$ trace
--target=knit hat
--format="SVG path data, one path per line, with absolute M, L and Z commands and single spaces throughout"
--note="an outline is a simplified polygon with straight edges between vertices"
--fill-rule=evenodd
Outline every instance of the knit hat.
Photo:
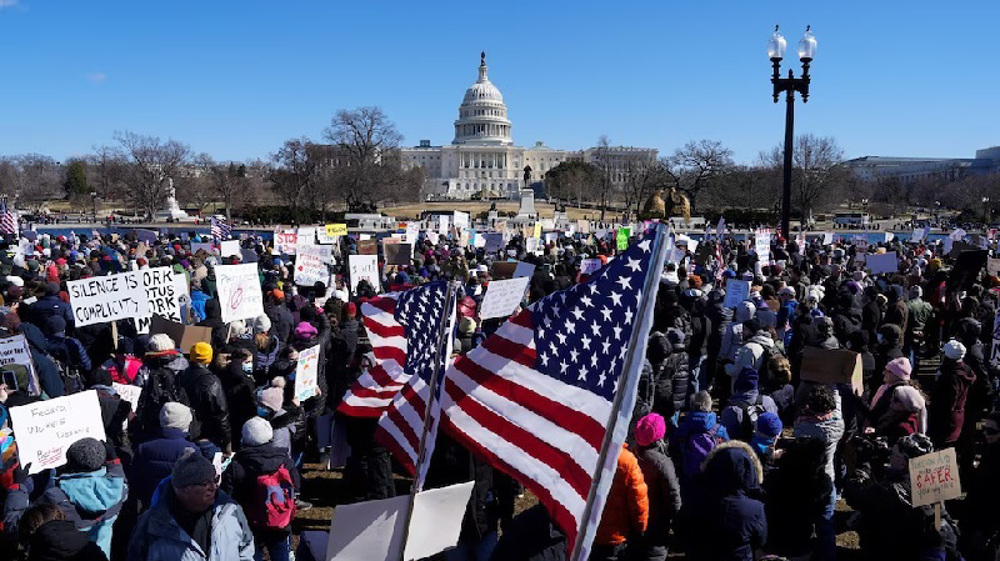
M 75 473 L 92 472 L 101 468 L 105 463 L 107 455 L 106 449 L 104 443 L 92 437 L 86 437 L 75 442 L 66 451 L 67 466 L 68 470 Z
M 241 442 L 247 446 L 258 446 L 266 444 L 272 440 L 273 436 L 273 429 L 268 421 L 260 417 L 254 417 L 245 422 L 242 428 Z
M 668 340 L 672 346 L 682 346 L 685 341 L 685 336 L 684 332 L 679 329 L 673 327 L 668 329 L 666 335 Z
M 642 447 L 648 446 L 654 442 L 661 439 L 665 436 L 666 428 L 666 424 L 664 418 L 660 415 L 656 413 L 649 413 L 640 419 L 636 424 L 635 433 L 636 442 Z
M 192 362 L 203 364 L 207 364 L 211 362 L 213 355 L 213 350 L 210 344 L 205 342 L 197 342 L 191 347 L 190 354 L 190 358 Z
M 944 345 L 944 353 L 947 358 L 957 361 L 962 360 L 966 353 L 966 348 L 960 341 L 953 339 Z
M 477 325 L 475 321 L 472 317 L 465 316 L 461 318 L 458 329 L 460 333 L 467 335 L 471 335 L 476 332 Z
M 294 332 L 295 337 L 301 340 L 307 340 L 315 337 L 318 333 L 317 329 L 310 323 L 304 321 L 301 322 L 295 327 Z
M 779 436 L 783 429 L 783 424 L 779 416 L 774 413 L 769 412 L 765 412 L 758 417 L 756 427 L 757 432 L 765 436 L 773 438 Z
M 176 429 L 187 432 L 193 419 L 190 408 L 178 402 L 168 402 L 163 405 L 159 414 L 159 420 L 161 428 L 168 429 Z
M 734 392 L 739 393 L 743 393 L 751 391 L 756 391 L 758 388 L 759 376 L 757 371 L 749 367 L 744 367 L 738 375 L 733 388 Z
M 282 389 L 279 387 L 271 387 L 260 391 L 258 400 L 261 405 L 268 408 L 272 411 L 277 412 L 282 410 L 284 397 Z
M 216 469 L 211 462 L 198 451 L 193 448 L 187 448 L 175 463 L 171 474 L 172 484 L 175 488 L 183 488 L 195 485 L 203 485 L 216 480 L 217 474 Z
M 254 334 L 265 333 L 269 332 L 272 326 L 272 322 L 268 316 L 262 314 L 254 319 L 251 325 L 252 330 Z
M 898 381 L 906 381 L 910 380 L 912 369 L 909 359 L 905 357 L 898 357 L 889 362 L 885 367 L 885 371 L 893 378 Z
M 168 335 L 161 333 L 151 335 L 150 337 L 148 347 L 150 352 L 161 352 L 177 348 L 174 342 Z
M 352 318 L 356 316 L 357 310 L 356 304 L 353 302 L 348 302 L 343 305 L 342 312 L 343 318 Z

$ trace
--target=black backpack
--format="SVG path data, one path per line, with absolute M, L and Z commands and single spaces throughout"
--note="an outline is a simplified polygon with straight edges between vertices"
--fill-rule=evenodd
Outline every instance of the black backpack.
M 763 402 L 763 394 L 758 391 L 756 399 L 753 404 L 743 404 L 740 406 L 742 411 L 742 418 L 739 439 L 745 442 L 750 442 L 755 434 L 757 421 L 760 415 L 766 412 Z
M 158 433 L 160 427 L 159 420 L 159 415 L 163 405 L 169 402 L 177 402 L 190 407 L 190 401 L 186 392 L 177 379 L 173 372 L 165 368 L 156 368 L 151 370 L 142 391 L 136 413 L 140 418 L 142 430 L 150 434 Z M 195 425 L 197 421 L 193 420 L 189 430 L 189 434 L 198 434 Z

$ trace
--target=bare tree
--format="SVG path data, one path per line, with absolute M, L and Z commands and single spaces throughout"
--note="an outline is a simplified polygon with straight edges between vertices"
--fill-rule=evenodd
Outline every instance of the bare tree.
M 3 183 L 3 192 L 13 196 L 16 203 L 19 207 L 35 211 L 39 210 L 47 201 L 56 198 L 62 198 L 64 194 L 63 183 L 64 175 L 62 167 L 51 157 L 38 154 L 25 154 L 0 158 L 0 179 Z
M 269 176 L 272 186 L 279 199 L 288 203 L 294 213 L 317 200 L 319 194 L 328 181 L 334 151 L 333 147 L 313 143 L 305 138 L 288 140 L 272 157 L 274 167 Z
M 223 163 L 215 161 L 209 154 L 203 153 L 195 157 L 194 162 L 208 194 L 213 198 L 213 202 L 221 201 L 225 208 L 227 220 L 231 221 L 233 208 L 246 200 L 252 200 L 254 193 L 249 189 L 250 183 L 247 172 L 247 165 L 235 162 Z
M 833 137 L 817 137 L 811 134 L 797 136 L 793 144 L 792 203 L 804 216 L 820 205 L 843 200 L 847 178 L 851 172 L 841 164 L 843 157 L 843 151 Z M 783 145 L 778 145 L 769 152 L 761 156 L 762 161 L 778 169 L 783 167 Z
M 189 163 L 191 156 L 191 150 L 189 146 L 173 139 L 163 141 L 158 137 L 142 135 L 126 131 L 115 133 L 115 139 L 119 144 L 119 152 L 129 164 L 123 169 L 123 179 L 128 188 L 128 198 L 132 200 L 136 207 L 144 211 L 147 217 L 152 217 L 156 210 L 162 207 L 169 194 L 168 180 L 178 177 L 179 173 L 183 166 Z
M 666 170 L 673 184 L 677 189 L 686 193 L 694 208 L 700 192 L 716 183 L 726 171 L 733 166 L 732 151 L 724 147 L 721 142 L 709 140 L 691 141 L 682 148 L 677 149 L 674 154 L 664 161 Z
M 609 137 L 604 133 L 599 137 L 594 156 L 594 165 L 597 169 L 596 184 L 595 186 L 600 203 L 601 212 L 600 219 L 603 223 L 605 219 L 608 200 L 611 195 L 614 163 L 612 160 Z
M 622 168 L 623 180 L 620 185 L 620 193 L 625 206 L 626 216 L 637 216 L 644 202 L 652 193 L 663 185 L 669 183 L 670 178 L 663 166 L 657 160 L 637 155 L 630 155 L 624 159 Z
M 103 200 L 120 200 L 125 197 L 124 170 L 127 164 L 120 151 L 111 146 L 100 146 L 94 148 L 95 152 L 86 157 L 88 178 L 88 183 L 98 194 Z
M 726 170 L 715 184 L 710 188 L 704 191 L 703 200 L 707 206 L 711 206 L 717 209 L 738 208 L 757 210 L 769 210 L 777 207 L 780 196 L 780 184 L 781 180 L 780 171 L 768 166 L 758 165 L 753 166 L 745 165 L 738 165 Z

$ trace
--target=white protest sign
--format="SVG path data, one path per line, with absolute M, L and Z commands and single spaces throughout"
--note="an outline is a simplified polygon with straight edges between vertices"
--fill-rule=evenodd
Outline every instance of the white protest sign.
M 407 561 L 431 557 L 444 550 L 455 546 L 458 542 L 462 521 L 475 483 L 471 481 L 445 487 L 420 492 L 415 496 L 407 542 L 404 547 L 403 559 Z
M 130 403 L 133 412 L 137 412 L 138 410 L 140 395 L 141 397 L 142 387 L 118 383 L 116 382 L 112 382 L 112 387 L 118 395 L 122 399 Z M 127 427 L 128 420 L 126 419 L 123 424 Z
M 959 228 L 949 234 L 949 239 L 955 241 L 959 241 L 963 240 L 967 233 L 964 229 Z
M 215 267 L 218 296 L 222 309 L 222 321 L 226 323 L 236 320 L 254 318 L 263 315 L 263 298 L 257 264 L 252 263 L 233 265 L 220 265 Z
M 30 465 L 29 474 L 35 474 L 47 469 L 61 466 L 66 463 L 66 450 L 76 441 L 86 437 L 91 437 L 102 441 L 106 440 L 97 391 L 92 390 L 11 408 L 10 415 L 15 434 L 19 459 L 22 466 Z
M 871 274 L 890 273 L 894 273 L 898 272 L 898 262 L 896 252 L 889 252 L 884 254 L 875 254 L 867 255 L 866 260 L 866 266 L 870 268 Z
M 771 233 L 767 230 L 757 230 L 755 233 L 755 251 L 758 257 L 758 261 L 761 263 L 766 264 L 770 262 L 770 253 Z
M 333 512 L 325 559 L 329 561 L 378 561 L 399 560 L 403 545 L 403 536 L 409 504 L 409 494 L 393 498 L 338 505 Z
M 138 333 L 144 334 L 148 333 L 151 318 L 154 314 L 174 322 L 183 323 L 181 316 L 181 307 L 180 295 L 177 289 L 178 285 L 175 277 L 179 276 L 183 279 L 184 275 L 176 275 L 171 267 L 165 266 L 138 271 L 142 276 L 143 284 L 149 305 L 149 314 L 134 317 L 134 321 Z
M 823 245 L 832 245 L 834 242 L 834 234 L 829 232 L 827 232 L 823 234 L 824 238 L 823 241 Z
M 13 336 L 0 339 L 0 370 L 13 372 L 12 365 L 20 365 L 28 375 L 28 388 L 11 387 L 8 383 L 8 390 L 13 391 L 20 389 L 36 395 L 40 393 L 37 381 L 37 376 L 27 341 L 23 334 L 18 334 Z
M 750 282 L 745 280 L 729 279 L 725 286 L 726 295 L 725 293 L 724 307 L 734 308 L 749 297 L 750 287 Z
M 312 397 L 318 393 L 318 363 L 320 351 L 320 346 L 316 345 L 299 352 L 296 368 L 295 379 L 294 395 L 300 402 Z
M 596 271 L 597 271 L 604 265 L 600 259 L 584 259 L 581 263 L 580 273 L 583 275 L 589 275 Z
M 113 275 L 94 277 L 66 282 L 76 327 L 80 327 L 115 320 L 150 315 L 149 306 L 142 280 L 141 272 L 132 271 Z
M 331 236 L 325 227 L 316 228 L 316 233 L 317 243 L 327 245 L 329 245 L 337 243 L 337 236 Z
M 527 263 L 522 261 L 518 261 L 512 277 L 513 278 L 529 277 L 533 276 L 535 268 L 535 264 Z
M 441 215 L 437 218 L 439 219 L 438 226 L 438 231 L 443 234 L 447 234 L 449 229 L 449 217 L 445 215 Z
M 522 277 L 511 279 L 490 281 L 480 309 L 480 319 L 487 319 L 500 317 L 505 318 L 511 315 L 522 301 L 527 287 L 531 277 Z
M 314 226 L 303 226 L 298 228 L 296 244 L 297 246 L 312 245 L 316 243 L 316 235 L 319 230 L 323 230 L 325 235 L 325 228 L 318 228 Z
M 468 228 L 470 222 L 469 221 L 470 217 L 469 213 L 464 212 L 460 211 L 454 211 L 453 220 L 455 227 L 461 229 Z
M 961 496 L 961 487 L 956 457 L 954 447 L 909 459 L 909 466 L 912 506 L 918 507 L 955 499 Z
M 377 292 L 380 287 L 380 280 L 376 255 L 350 255 L 348 258 L 351 289 L 352 293 L 356 293 L 359 282 L 364 279 L 368 281 Z
M 295 231 L 288 230 L 281 232 L 276 231 L 274 235 L 274 246 L 276 250 L 283 254 L 290 255 L 295 253 L 297 244 L 298 236 Z
M 221 257 L 227 257 L 234 256 L 241 257 L 240 240 L 226 240 L 220 242 L 220 249 L 219 253 Z
M 329 266 L 332 262 L 333 248 L 328 245 L 298 245 L 295 261 L 295 284 L 302 286 L 312 286 L 319 282 L 329 285 L 330 277 Z

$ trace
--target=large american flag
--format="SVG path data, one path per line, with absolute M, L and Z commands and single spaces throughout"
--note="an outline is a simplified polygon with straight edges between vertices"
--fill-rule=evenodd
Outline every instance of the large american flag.
M 15 235 L 18 233 L 17 228 L 17 218 L 13 211 L 8 206 L 6 198 L 2 198 L 0 201 L 0 233 L 5 234 L 11 234 Z
M 607 494 L 635 400 L 636 382 L 645 352 L 652 307 L 644 304 L 643 292 L 648 274 L 658 279 L 664 256 L 654 236 L 663 235 L 661 226 L 614 259 L 587 282 L 544 297 L 504 324 L 480 346 L 458 358 L 446 373 L 442 424 L 455 438 L 531 489 L 573 544 L 580 533 L 584 533 L 582 554 L 585 558 Z M 593 509 L 585 514 L 588 497 L 600 472 Z M 626 381 L 617 412 L 614 406 L 616 392 L 621 381 Z M 647 297 L 654 300 L 657 285 L 654 281 Z M 609 451 L 602 460 L 602 446 Z
M 231 239 L 231 226 L 227 223 L 226 219 L 220 216 L 211 216 L 211 226 L 210 233 L 216 242 Z
M 344 414 L 361 417 L 379 417 L 379 428 L 375 435 L 411 473 L 416 473 L 421 435 L 424 425 L 425 413 L 436 357 L 443 361 L 438 376 L 444 376 L 443 362 L 450 355 L 451 323 L 455 311 L 448 309 L 449 286 L 444 282 L 435 282 L 404 291 L 385 294 L 362 304 L 363 323 L 370 339 L 376 364 L 366 370 L 350 388 L 338 408 Z M 437 426 L 441 401 L 438 396 L 432 403 L 425 458 L 430 458 Z M 421 484 L 426 471 L 426 461 L 416 476 Z M 444 334 L 445 341 L 441 341 L 442 322 L 446 322 Z

